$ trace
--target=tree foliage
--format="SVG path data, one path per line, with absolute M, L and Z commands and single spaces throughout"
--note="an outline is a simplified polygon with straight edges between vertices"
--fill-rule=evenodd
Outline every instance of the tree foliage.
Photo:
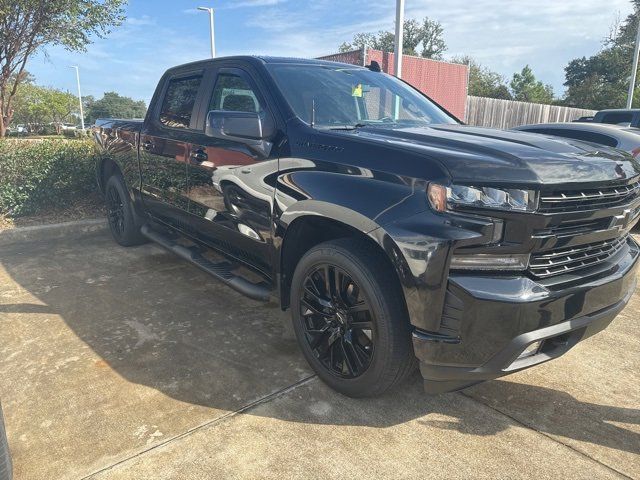
M 403 53 L 407 55 L 421 56 L 425 58 L 442 59 L 443 54 L 446 50 L 443 27 L 438 21 L 426 17 L 420 22 L 414 19 L 405 20 L 403 36 Z M 391 31 L 380 31 L 376 33 L 357 33 L 351 42 L 345 42 L 339 48 L 339 52 L 347 52 L 367 47 L 388 52 L 393 52 L 395 47 L 395 33 Z
M 624 21 L 613 26 L 610 36 L 604 40 L 602 50 L 590 57 L 582 57 L 571 60 L 565 68 L 565 85 L 567 89 L 565 94 L 564 103 L 570 106 L 595 109 L 616 108 L 625 107 L 633 59 L 633 52 L 638 23 L 638 16 L 640 8 L 640 0 L 633 0 L 634 10 Z M 640 106 L 640 94 L 634 97 L 634 106 Z
M 87 102 L 85 114 L 85 120 L 87 124 L 93 124 L 97 118 L 143 118 L 146 113 L 146 105 L 144 101 L 137 101 L 125 96 L 122 96 L 115 92 L 105 92 L 104 96 L 98 100 Z
M 53 124 L 56 132 L 60 133 L 62 123 L 71 121 L 75 122 L 78 118 L 78 101 L 75 95 L 57 89 L 39 86 L 30 81 L 20 84 L 14 99 L 14 105 L 13 124 L 28 124 L 36 128 L 40 128 L 44 125 Z
M 464 64 L 469 67 L 469 77 L 468 94 L 473 96 L 494 98 L 503 99 L 513 99 L 504 76 L 482 65 L 477 61 L 471 57 L 467 56 L 457 57 L 452 60 L 455 63 Z
M 552 103 L 554 98 L 553 89 L 551 85 L 545 84 L 541 81 L 537 80 L 530 67 L 527 64 L 520 73 L 515 72 L 510 83 L 512 94 L 514 100 L 535 103 L 548 104 Z
M 14 112 L 13 101 L 19 85 L 24 79 L 25 67 L 28 60 L 35 52 L 47 45 L 61 45 L 70 50 L 77 51 L 84 51 L 92 36 L 102 37 L 109 33 L 109 29 L 120 24 L 124 19 L 124 8 L 125 0 L 0 0 L 0 137 L 5 134 L 6 127 L 11 121 Z

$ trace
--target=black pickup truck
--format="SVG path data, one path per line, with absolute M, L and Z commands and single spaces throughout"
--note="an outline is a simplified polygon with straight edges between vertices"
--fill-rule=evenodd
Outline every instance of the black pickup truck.
M 627 153 L 570 140 L 466 126 L 411 86 L 380 71 L 374 63 L 367 68 L 324 61 L 240 56 L 191 63 L 168 70 L 159 82 L 144 121 L 104 120 L 94 133 L 102 154 L 97 168 L 98 182 L 105 195 L 110 228 L 117 243 L 129 247 L 151 239 L 253 299 L 276 302 L 290 311 L 299 346 L 312 368 L 328 385 L 351 397 L 382 394 L 408 376 L 419 365 L 427 393 L 450 391 L 514 372 L 562 355 L 578 342 L 604 328 L 622 310 L 635 289 L 639 248 L 629 233 L 640 213 L 640 165 Z

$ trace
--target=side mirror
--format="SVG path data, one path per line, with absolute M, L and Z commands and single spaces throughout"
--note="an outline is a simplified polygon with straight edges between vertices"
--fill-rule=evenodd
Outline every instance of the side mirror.
M 206 121 L 205 134 L 210 137 L 241 143 L 263 155 L 268 156 L 272 145 L 269 141 L 274 135 L 274 130 L 273 123 L 269 120 L 263 121 L 258 113 L 252 112 L 224 111 L 225 110 L 213 110 L 208 112 Z

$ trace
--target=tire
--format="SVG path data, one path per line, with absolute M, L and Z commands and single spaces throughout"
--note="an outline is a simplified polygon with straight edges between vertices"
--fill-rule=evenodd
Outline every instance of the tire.
M 0 407 L 0 480 L 12 480 L 12 466 L 4 424 L 2 411 L 1 404 Z
M 309 250 L 298 263 L 293 276 L 290 301 L 294 331 L 304 356 L 312 368 L 325 383 L 338 392 L 351 397 L 368 397 L 381 395 L 405 380 L 415 370 L 417 363 L 411 343 L 411 328 L 397 277 L 380 253 L 365 240 L 346 238 L 322 243 Z M 326 277 L 331 279 L 327 285 Z
M 133 208 L 127 189 L 121 176 L 117 174 L 110 177 L 107 182 L 105 188 L 105 200 L 110 231 L 115 241 L 119 244 L 126 247 L 138 245 L 149 242 L 140 232 L 141 224 Z

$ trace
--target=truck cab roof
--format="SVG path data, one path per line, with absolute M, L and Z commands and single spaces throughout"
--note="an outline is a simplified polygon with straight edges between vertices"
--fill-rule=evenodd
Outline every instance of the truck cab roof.
M 237 56 L 230 56 L 207 59 L 191 62 L 172 67 L 166 71 L 171 72 L 178 70 L 202 67 L 217 63 L 237 61 L 244 62 L 255 65 L 258 64 L 286 64 L 309 65 L 325 65 L 330 66 L 343 65 L 352 68 L 366 68 L 356 65 L 325 60 L 303 58 L 270 56 L 250 55 L 239 55 Z

